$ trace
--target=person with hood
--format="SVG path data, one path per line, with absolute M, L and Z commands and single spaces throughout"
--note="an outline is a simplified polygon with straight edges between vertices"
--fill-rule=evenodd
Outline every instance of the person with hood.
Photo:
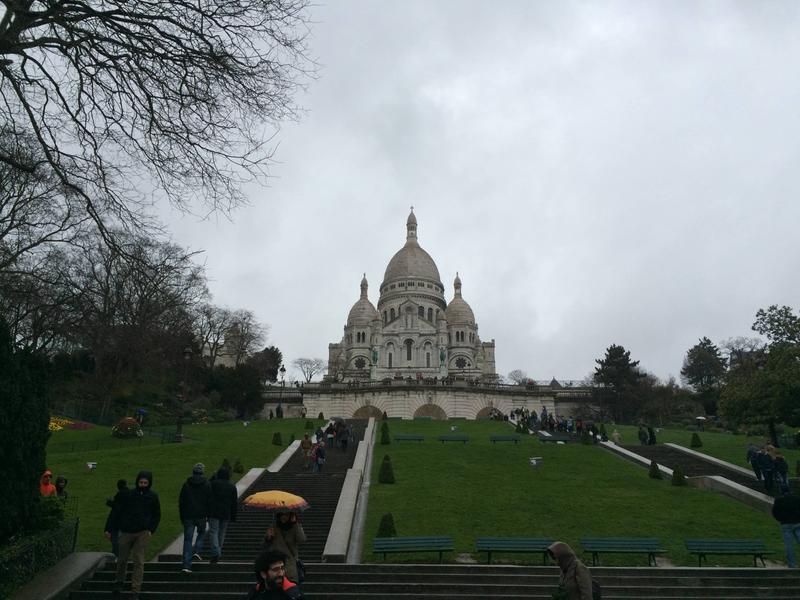
M 215 478 L 210 482 L 212 492 L 211 507 L 208 520 L 209 526 L 208 536 L 210 540 L 212 557 L 209 561 L 213 564 L 217 563 L 221 555 L 229 522 L 236 521 L 238 506 L 238 493 L 235 485 L 230 480 L 230 470 L 222 466 L 217 472 Z
M 800 497 L 794 494 L 788 493 L 775 499 L 772 509 L 772 515 L 779 522 L 785 547 L 788 567 L 794 569 L 798 566 L 794 550 L 794 543 L 800 544 Z
M 652 426 L 648 426 L 647 428 L 648 436 L 648 445 L 655 445 L 657 444 L 657 440 L 655 431 Z
M 592 579 L 588 568 L 579 560 L 570 546 L 562 542 L 554 542 L 547 550 L 552 559 L 556 561 L 560 569 L 559 588 L 564 590 L 566 600 L 593 600 Z
M 302 526 L 297 519 L 297 514 L 293 512 L 278 512 L 275 516 L 275 525 L 268 528 L 265 535 L 262 550 L 266 551 L 270 550 L 282 553 L 286 556 L 284 569 L 286 578 L 294 582 L 300 583 L 297 562 L 299 558 L 299 545 L 307 540 Z
M 247 594 L 247 600 L 303 600 L 304 597 L 298 586 L 287 578 L 285 572 L 287 557 L 282 553 L 275 551 L 264 551 L 256 559 L 254 565 L 257 581 L 256 586 Z
M 153 476 L 151 471 L 143 470 L 137 474 L 135 488 L 121 495 L 119 503 L 113 507 L 110 519 L 110 528 L 106 532 L 107 538 L 115 528 L 120 531 L 119 540 L 119 553 L 115 581 L 113 589 L 115 597 L 119 597 L 124 584 L 128 559 L 132 554 L 133 567 L 130 599 L 138 600 L 143 580 L 144 564 L 148 542 L 157 529 L 161 517 L 160 502 L 157 494 L 152 490 Z
M 67 480 L 64 475 L 58 475 L 55 482 L 56 496 L 65 502 L 68 498 L 68 494 L 66 490 Z
M 192 474 L 184 483 L 181 489 L 179 499 L 179 512 L 184 531 L 184 536 L 182 566 L 182 572 L 191 573 L 192 560 L 202 560 L 197 551 L 202 547 L 206 530 L 207 520 L 211 510 L 212 494 L 211 485 L 204 475 L 205 467 L 202 463 L 196 463 L 192 470 Z M 195 541 L 195 531 L 198 535 Z
M 115 556 L 119 557 L 119 530 L 112 521 L 112 517 L 114 514 L 114 508 L 121 505 L 123 495 L 130 491 L 127 486 L 127 482 L 124 478 L 117 481 L 117 492 L 114 497 L 106 499 L 106 504 L 111 510 L 107 518 L 104 530 L 106 538 L 110 540 L 112 545 L 112 552 Z
M 760 448 L 756 445 L 752 443 L 748 445 L 746 456 L 746 460 L 751 466 L 758 481 L 760 482 L 762 479 L 762 475 L 758 458 Z
M 49 469 L 45 470 L 40 479 L 40 485 L 39 487 L 41 496 L 44 497 L 56 496 L 57 492 L 56 487 L 51 483 L 52 476 L 52 472 Z

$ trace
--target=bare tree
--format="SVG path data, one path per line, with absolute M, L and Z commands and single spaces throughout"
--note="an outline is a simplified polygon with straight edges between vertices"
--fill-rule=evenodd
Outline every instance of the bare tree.
M 292 365 L 301 372 L 306 382 L 310 382 L 315 375 L 324 371 L 326 367 L 326 364 L 324 360 L 319 358 L 298 358 L 293 361 Z
M 0 271 L 8 269 L 23 256 L 46 245 L 62 242 L 73 242 L 83 229 L 82 225 L 88 220 L 77 198 L 46 170 L 37 169 L 44 162 L 38 147 L 29 137 L 10 135 L 0 126 L 0 156 L 7 156 L 27 168 L 19 168 L 7 162 L 0 161 Z
M 248 310 L 238 310 L 231 313 L 230 320 L 231 324 L 225 336 L 225 350 L 232 356 L 235 366 L 242 364 L 249 356 L 258 351 L 267 339 L 269 332 L 269 326 L 258 322 L 253 312 Z
M 207 0 L 200 2 L 149 0 L 0 0 L 0 129 L 4 136 L 30 136 L 38 146 L 43 162 L 21 161 L 6 149 L 0 149 L 0 163 L 53 180 L 80 199 L 84 214 L 92 218 L 108 241 L 111 237 L 110 223 L 130 229 L 145 224 L 144 209 L 153 194 L 165 196 L 177 206 L 187 208 L 197 197 L 204 210 L 229 210 L 242 202 L 241 183 L 264 175 L 272 153 L 267 144 L 279 122 L 296 114 L 292 94 L 313 75 L 314 66 L 307 57 L 309 0 Z
M 201 352 L 209 367 L 213 369 L 224 344 L 225 338 L 233 323 L 233 315 L 230 310 L 207 303 L 203 303 L 195 308 L 193 312 L 195 334 Z
M 524 371 L 519 369 L 515 369 L 508 373 L 507 379 L 514 383 L 519 385 L 523 385 L 527 383 L 528 379 L 528 374 Z

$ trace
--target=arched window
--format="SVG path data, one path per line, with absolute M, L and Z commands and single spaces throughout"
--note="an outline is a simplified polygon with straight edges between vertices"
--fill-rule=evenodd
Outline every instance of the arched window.
M 424 318 L 425 316 L 425 310 L 423 306 L 419 306 L 418 309 L 418 315 L 420 318 Z
M 384 311 L 383 314 L 383 321 L 385 325 L 387 322 L 387 311 Z
M 428 308 L 427 315 L 428 320 L 432 322 L 433 322 L 433 310 L 432 308 Z
M 392 308 L 390 310 L 390 319 L 392 322 L 395 318 L 395 310 L 396 309 Z
M 388 368 L 392 368 L 393 364 L 393 355 L 390 351 L 388 354 Z
M 428 369 L 431 365 L 431 355 L 429 351 L 427 354 L 426 352 L 426 367 L 428 367 Z
M 406 356 L 408 361 L 412 361 L 412 350 L 413 344 L 412 340 L 409 339 L 405 341 L 406 351 Z

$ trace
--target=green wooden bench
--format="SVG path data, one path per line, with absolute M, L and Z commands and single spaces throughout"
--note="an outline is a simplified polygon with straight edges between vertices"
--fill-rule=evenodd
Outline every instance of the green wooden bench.
M 493 443 L 500 442 L 505 442 L 503 441 L 518 443 L 520 440 L 520 436 L 516 435 L 491 435 L 489 440 Z
M 438 441 L 443 443 L 448 442 L 461 442 L 466 443 L 469 441 L 469 437 L 465 435 L 461 434 L 457 434 L 453 435 L 441 435 L 437 437 Z
M 584 550 L 592 553 L 592 563 L 595 567 L 599 562 L 599 554 L 604 553 L 646 553 L 648 557 L 648 565 L 657 566 L 656 561 L 656 554 L 662 554 L 667 551 L 661 547 L 660 539 L 652 538 L 581 538 L 580 542 Z
M 762 540 L 742 539 L 685 539 L 684 542 L 689 554 L 698 554 L 698 566 L 702 566 L 702 561 L 707 560 L 706 556 L 710 554 L 719 555 L 752 555 L 754 567 L 757 567 L 757 559 L 761 560 L 763 566 L 766 566 L 763 555 L 775 553 L 767 550 Z
M 428 536 L 424 537 L 407 537 L 373 538 L 373 553 L 382 553 L 385 562 L 387 553 L 416 552 L 439 552 L 439 562 L 442 563 L 442 556 L 444 552 L 451 552 L 454 550 L 452 537 L 446 536 Z
M 394 436 L 394 441 L 416 441 L 420 442 L 424 441 L 424 436 L 415 434 L 398 434 Z
M 523 538 L 489 537 L 480 537 L 476 539 L 476 547 L 478 552 L 488 552 L 487 564 L 491 564 L 492 552 L 527 553 L 535 553 L 542 552 L 543 564 L 547 564 L 547 548 L 555 541 L 547 538 Z

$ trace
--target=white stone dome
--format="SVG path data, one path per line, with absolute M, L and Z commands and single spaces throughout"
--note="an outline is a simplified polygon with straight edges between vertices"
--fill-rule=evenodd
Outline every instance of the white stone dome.
M 417 221 L 412 209 L 407 221 L 407 243 L 392 258 L 389 262 L 385 272 L 383 282 L 387 283 L 394 280 L 411 278 L 424 279 L 435 282 L 441 282 L 438 269 L 433 259 L 424 249 L 419 246 L 417 239 Z
M 352 307 L 348 315 L 347 322 L 347 326 L 360 325 L 369 325 L 375 319 L 380 319 L 377 309 L 369 300 L 367 295 L 368 289 L 368 285 L 365 274 L 361 282 L 361 295 L 359 299 Z
M 455 297 L 447 306 L 445 313 L 445 317 L 449 325 L 457 325 L 464 324 L 475 325 L 475 319 L 473 311 L 467 302 L 462 298 L 461 289 L 462 285 L 459 277 L 457 273 L 454 283 Z

